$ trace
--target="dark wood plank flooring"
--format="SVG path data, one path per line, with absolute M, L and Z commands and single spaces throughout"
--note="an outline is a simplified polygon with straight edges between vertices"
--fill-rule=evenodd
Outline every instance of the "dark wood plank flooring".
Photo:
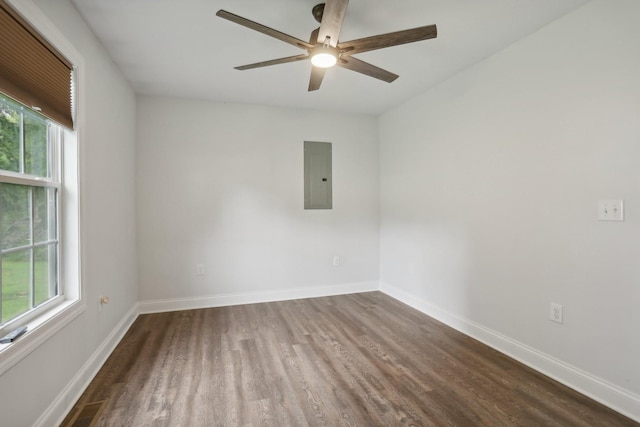
M 253 426 L 636 426 L 640 425 L 421 313 L 379 292 L 145 315 L 138 318 L 67 417 L 62 426 Z M 94 420 L 78 415 L 92 406 L 100 408 Z

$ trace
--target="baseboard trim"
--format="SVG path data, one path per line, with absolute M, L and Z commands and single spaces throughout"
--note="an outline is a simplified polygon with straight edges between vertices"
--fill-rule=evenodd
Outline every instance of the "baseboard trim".
M 247 304 L 290 300 L 366 292 L 379 290 L 379 284 L 376 280 L 369 282 L 359 282 L 344 284 L 313 287 L 306 287 L 294 288 L 271 291 L 246 292 L 242 293 L 213 295 L 202 297 L 181 298 L 143 301 L 139 302 L 139 314 L 144 314 L 204 308 L 229 306 Z
M 234 305 L 339 295 L 373 291 L 379 290 L 379 283 L 372 281 L 337 285 L 248 293 L 229 294 L 203 297 L 145 301 L 135 304 L 114 328 L 110 334 L 48 407 L 33 425 L 35 427 L 45 427 L 53 425 L 60 425 L 103 365 L 139 315 L 149 313 Z
M 526 345 L 469 320 L 453 314 L 387 283 L 380 282 L 380 291 L 396 299 L 501 352 L 575 390 L 636 421 L 640 422 L 640 396 L 634 394 L 604 380 Z
M 98 372 L 102 366 L 138 316 L 139 308 L 136 303 L 121 320 L 107 337 L 67 385 L 34 424 L 34 427 L 44 427 L 56 425 L 60 425 L 64 419 Z
M 416 309 L 552 378 L 634 420 L 640 422 L 640 396 L 630 392 L 557 359 L 481 325 L 456 315 L 391 285 L 372 281 L 347 284 L 246 293 L 226 294 L 202 297 L 143 301 L 133 306 L 89 359 L 35 423 L 33 427 L 43 427 L 51 425 L 60 425 L 68 413 L 138 316 L 140 314 L 277 301 L 339 295 L 374 291 L 378 290 Z

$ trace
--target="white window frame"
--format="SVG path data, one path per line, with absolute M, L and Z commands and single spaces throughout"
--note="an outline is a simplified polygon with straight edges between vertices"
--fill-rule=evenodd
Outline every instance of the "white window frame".
M 76 112 L 75 132 L 63 128 L 61 141 L 64 145 L 60 162 L 60 187 L 58 199 L 59 246 L 58 257 L 60 261 L 58 285 L 61 301 L 31 318 L 23 318 L 23 324 L 29 327 L 27 333 L 12 344 L 0 344 L 0 376 L 45 342 L 86 310 L 86 302 L 83 297 L 81 252 L 81 203 L 80 198 L 81 154 L 80 137 L 83 133 L 84 125 L 84 58 L 57 28 L 31 0 L 5 0 L 21 15 L 46 39 L 74 65 L 75 79 L 75 91 L 74 104 Z
M 56 238 L 55 277 L 48 278 L 53 280 L 58 292 L 55 296 L 0 326 L 0 336 L 4 335 L 13 329 L 27 323 L 63 302 L 64 298 L 63 294 L 64 288 L 60 286 L 60 256 L 62 252 L 60 248 L 60 219 L 61 169 L 61 160 L 63 156 L 63 135 L 61 126 L 43 117 L 38 118 L 36 113 L 30 111 L 19 103 L 0 94 L 0 101 L 15 106 L 21 115 L 20 130 L 20 172 L 16 172 L 0 170 L 0 182 L 4 183 L 21 185 L 31 188 L 37 187 L 48 188 L 55 188 L 57 192 L 53 215 L 56 224 L 49 224 L 49 227 L 53 226 L 56 230 Z M 24 123 L 27 116 L 31 116 L 46 123 L 47 127 L 46 133 L 47 143 L 48 177 L 41 177 L 30 175 L 24 172 L 25 159 L 24 144 Z M 37 244 L 33 241 L 29 244 L 17 248 L 3 249 L 3 252 L 25 249 L 35 250 Z M 30 305 L 34 304 L 33 283 L 30 283 Z M 31 218 L 31 229 L 33 226 L 33 218 Z M 48 216 L 50 221 L 52 213 Z M 33 258 L 31 262 L 33 269 Z

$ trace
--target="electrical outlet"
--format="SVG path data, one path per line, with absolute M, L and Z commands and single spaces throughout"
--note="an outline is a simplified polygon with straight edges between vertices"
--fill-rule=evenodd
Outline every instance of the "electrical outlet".
M 560 304 L 555 303 L 551 302 L 550 305 L 549 319 L 554 322 L 562 324 L 563 322 L 563 306 Z
M 109 303 L 110 302 L 110 298 L 107 296 L 100 295 L 99 298 L 99 312 L 102 312 L 103 308 L 103 306 Z
M 340 264 L 340 257 L 338 255 L 334 255 L 336 256 L 333 256 L 333 266 L 339 266 Z

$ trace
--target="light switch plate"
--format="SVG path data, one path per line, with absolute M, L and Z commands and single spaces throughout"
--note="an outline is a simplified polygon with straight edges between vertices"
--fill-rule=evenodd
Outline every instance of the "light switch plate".
M 624 221 L 624 207 L 623 200 L 598 200 L 598 221 Z

